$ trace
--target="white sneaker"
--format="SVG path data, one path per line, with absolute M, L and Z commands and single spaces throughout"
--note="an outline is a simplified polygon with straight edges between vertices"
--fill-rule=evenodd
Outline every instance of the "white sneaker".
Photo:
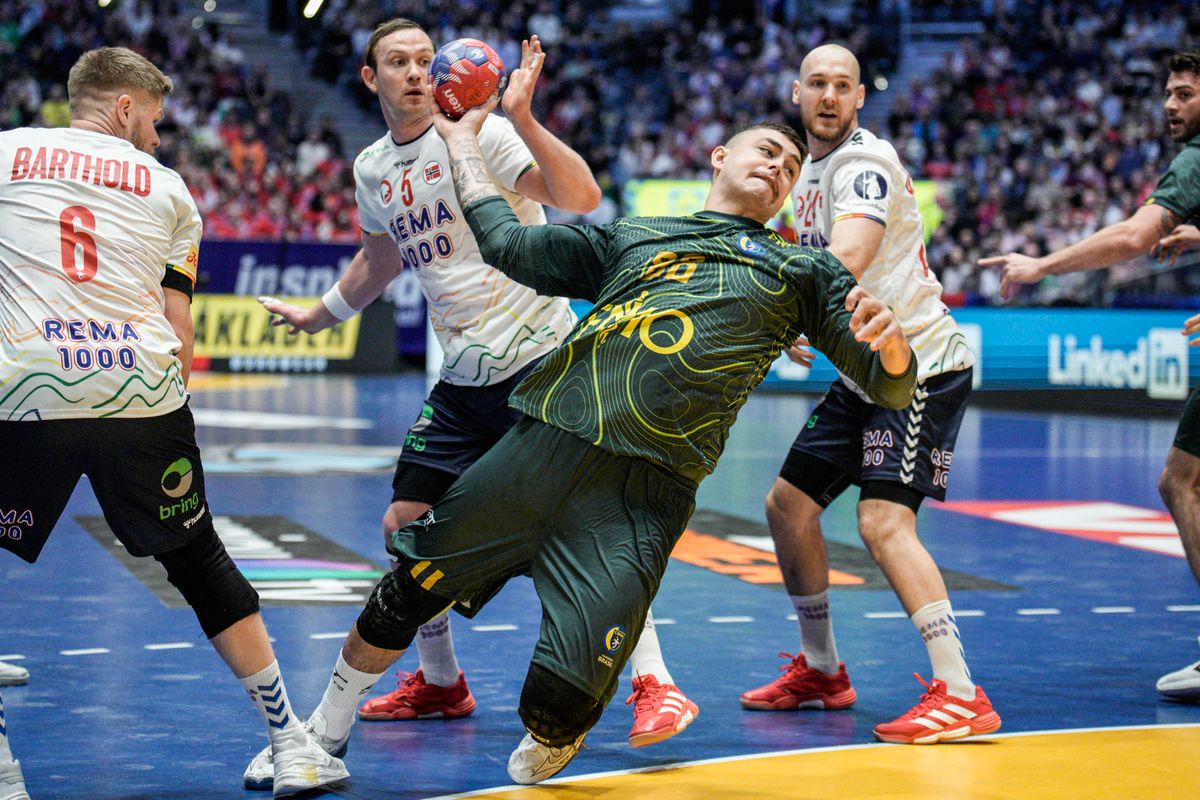
M 509 777 L 517 784 L 528 785 L 536 784 L 548 779 L 559 773 L 577 754 L 586 735 L 586 731 L 572 743 L 559 747 L 552 747 L 536 741 L 528 732 L 510 756 L 507 767 Z
M 1156 689 L 1168 699 L 1192 702 L 1200 702 L 1200 660 L 1188 666 L 1162 676 L 1157 680 Z
M 307 735 L 302 743 L 288 742 L 273 752 L 273 796 L 278 799 L 343 781 L 349 777 L 349 773 L 341 760 L 329 754 L 311 736 Z
M 0 686 L 13 686 L 26 684 L 29 678 L 29 671 L 25 668 L 4 662 L 0 662 Z
M 252 759 L 243 774 L 244 788 L 251 790 L 272 791 L 275 774 L 271 746 L 268 745 Z M 343 757 L 348 749 L 349 733 L 340 740 L 335 740 L 322 735 L 326 728 L 326 720 L 315 712 L 303 725 L 306 732 L 325 752 L 337 758 Z M 314 729 L 319 727 L 320 734 Z
M 31 800 L 26 790 L 19 761 L 13 760 L 11 761 L 0 761 L 0 800 Z

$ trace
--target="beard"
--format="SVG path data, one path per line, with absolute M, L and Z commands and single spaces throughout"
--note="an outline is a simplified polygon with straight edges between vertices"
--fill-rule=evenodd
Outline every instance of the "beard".
M 1172 136 L 1173 140 L 1177 142 L 1186 142 L 1200 134 L 1200 116 L 1190 121 L 1182 121 L 1181 131 L 1178 136 Z
M 854 122 L 853 116 L 843 122 L 841 122 L 834 128 L 823 127 L 820 132 L 814 126 L 818 124 L 828 125 L 817 116 L 818 111 L 811 113 L 802 113 L 802 123 L 808 136 L 827 144 L 834 144 L 844 139 L 849 132 Z

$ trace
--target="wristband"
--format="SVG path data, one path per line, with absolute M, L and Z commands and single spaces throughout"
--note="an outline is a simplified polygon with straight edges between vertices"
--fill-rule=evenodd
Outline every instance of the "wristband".
M 339 320 L 344 321 L 349 319 L 359 313 L 360 310 L 354 308 L 347 303 L 340 291 L 338 283 L 336 281 L 322 298 L 322 302 L 329 312 Z

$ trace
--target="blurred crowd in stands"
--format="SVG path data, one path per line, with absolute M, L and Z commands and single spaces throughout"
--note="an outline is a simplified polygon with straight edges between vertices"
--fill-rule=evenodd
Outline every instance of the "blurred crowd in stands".
M 1151 190 L 1177 149 L 1166 136 L 1161 103 L 1165 56 L 1200 39 L 1200 14 L 1195 0 L 1178 0 L 1150 7 L 1127 0 L 1021 0 L 957 3 L 912 1 L 913 20 L 983 23 L 948 52 L 941 67 L 911 80 L 906 95 L 874 94 L 873 77 L 902 71 L 898 3 L 885 1 L 832 4 L 837 13 L 792 19 L 787 2 L 765 2 L 757 14 L 705 15 L 634 24 L 614 11 L 571 0 L 326 0 L 324 11 L 310 22 L 293 13 L 272 13 L 272 24 L 285 27 L 316 78 L 345 86 L 347 99 L 375 115 L 375 101 L 358 80 L 362 51 L 375 24 L 398 14 L 420 20 L 437 43 L 469 35 L 492 43 L 510 68 L 519 62 L 519 42 L 536 31 L 549 53 L 537 109 L 546 126 L 578 150 L 597 172 L 606 199 L 587 221 L 604 221 L 622 212 L 621 186 L 635 178 L 707 178 L 710 150 L 732 131 L 765 117 L 800 124 L 789 97 L 800 60 L 813 45 L 833 39 L 846 43 L 862 60 L 869 104 L 888 103 L 890 112 L 876 133 L 892 140 L 915 179 L 937 179 L 944 220 L 929 240 L 928 257 L 952 297 L 996 300 L 998 275 L 975 266 L 977 257 L 1016 250 L 1036 254 L 1057 249 L 1131 213 Z M 210 237 L 358 241 L 351 162 L 330 114 L 318 115 L 273 86 L 263 54 L 245 52 L 189 0 L 119 0 L 106 9 L 82 0 L 8 0 L 0 5 L 1 127 L 66 124 L 65 72 L 82 50 L 103 44 L 125 43 L 146 54 L 177 82 L 161 127 L 160 160 L 183 173 L 195 196 Z M 1031 299 L 1058 303 L 1102 302 L 1105 287 L 1142 268 L 1136 265 L 1111 269 L 1108 279 L 1087 273 L 1046 282 Z

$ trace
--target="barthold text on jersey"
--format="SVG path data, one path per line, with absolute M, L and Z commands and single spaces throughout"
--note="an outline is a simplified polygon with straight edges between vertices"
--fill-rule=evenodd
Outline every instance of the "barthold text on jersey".
M 118 159 L 108 159 L 62 148 L 39 148 L 19 147 L 15 153 L 10 175 L 10 181 L 29 180 L 70 180 L 101 185 L 132 193 L 140 197 L 149 196 L 151 189 L 151 172 L 148 166 Z

